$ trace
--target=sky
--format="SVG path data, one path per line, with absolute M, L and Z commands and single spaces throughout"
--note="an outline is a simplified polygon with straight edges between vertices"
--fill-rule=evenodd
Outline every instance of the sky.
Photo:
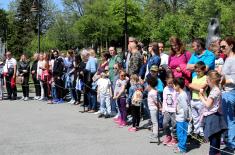
M 13 0 L 0 0 L 0 8 L 2 8 L 6 10 L 8 10 L 8 4 Z M 59 9 L 62 10 L 63 8 L 62 4 L 62 0 L 53 0 Z

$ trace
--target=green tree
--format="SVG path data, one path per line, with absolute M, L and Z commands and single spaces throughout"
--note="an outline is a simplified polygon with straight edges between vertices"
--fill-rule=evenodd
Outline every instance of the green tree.
M 7 17 L 7 13 L 2 9 L 0 9 L 0 37 L 4 43 L 6 39 L 7 28 L 8 22 Z

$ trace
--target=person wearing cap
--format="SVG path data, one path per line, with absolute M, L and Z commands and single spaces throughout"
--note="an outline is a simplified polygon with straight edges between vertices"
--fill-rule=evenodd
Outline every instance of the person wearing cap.
M 4 63 L 1 57 L 0 60 L 0 100 L 4 99 L 3 98 L 3 89 L 4 75 Z
M 146 77 L 146 79 L 153 77 L 157 80 L 157 86 L 155 88 L 158 92 L 158 98 L 161 102 L 162 100 L 164 85 L 160 78 L 158 78 L 159 67 L 155 65 L 154 65 L 150 68 L 150 72 Z M 159 116 L 159 128 L 162 128 L 163 126 L 163 118 L 161 113 Z M 145 109 L 146 107 L 145 111 L 146 110 L 148 116 L 150 116 L 150 114 L 149 110 L 147 106 L 147 104 L 144 100 L 143 102 L 144 106 L 146 106 Z M 146 88 L 146 84 L 147 84 L 145 81 L 145 86 Z M 146 92 L 147 91 L 143 92 L 146 93 Z

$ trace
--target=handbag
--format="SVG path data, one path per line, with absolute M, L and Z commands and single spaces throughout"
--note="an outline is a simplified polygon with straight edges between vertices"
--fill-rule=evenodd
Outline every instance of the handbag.
M 14 89 L 16 85 L 16 82 L 14 78 L 11 78 L 11 82 L 10 85 L 11 83 L 11 88 Z

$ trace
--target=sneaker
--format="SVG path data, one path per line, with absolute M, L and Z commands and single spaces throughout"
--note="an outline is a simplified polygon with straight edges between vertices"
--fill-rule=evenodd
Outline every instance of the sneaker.
M 19 100 L 24 100 L 25 97 L 24 96 L 20 98 L 22 99 Z
M 24 101 L 28 101 L 29 99 L 30 98 L 26 97 L 25 96 Z
M 170 147 L 171 147 L 177 144 L 177 140 L 176 139 L 172 137 L 171 141 L 166 145 Z
M 64 103 L 64 100 L 63 99 L 59 99 L 58 103 L 57 101 L 56 104 L 60 104 Z
M 107 120 L 107 118 L 111 118 L 111 115 L 107 114 L 104 116 Z
M 100 118 L 104 117 L 104 113 L 103 115 L 102 113 L 98 115 L 98 118 Z
M 114 117 L 113 120 L 115 122 L 119 121 L 120 119 L 120 117 Z
M 133 127 L 128 128 L 128 131 L 131 132 L 136 132 L 137 130 L 137 128 Z
M 95 113 L 97 111 L 93 110 L 89 110 L 88 113 Z
M 158 136 L 157 135 L 152 133 L 149 137 L 151 143 L 152 142 L 158 142 Z
M 102 114 L 100 113 L 102 112 L 98 111 L 93 114 L 97 115 Z
M 126 122 L 124 121 L 120 121 L 119 126 L 121 128 L 125 127 L 126 126 Z
M 55 103 L 59 101 L 59 100 L 60 99 L 56 98 L 51 101 L 54 103 Z
M 44 100 L 44 97 L 41 97 L 37 100 L 41 101 Z
M 174 153 L 180 154 L 184 154 L 185 155 L 186 153 L 186 152 L 181 150 L 179 149 L 181 148 L 177 147 L 173 149 Z
M 171 142 L 172 137 L 167 135 L 164 137 L 163 144 L 163 145 L 167 145 L 170 141 Z
M 71 104 L 74 104 L 75 102 L 75 100 L 69 100 L 71 101 L 67 103 Z
M 121 118 L 120 118 L 116 120 L 115 123 L 119 124 L 123 123 L 122 122 Z

